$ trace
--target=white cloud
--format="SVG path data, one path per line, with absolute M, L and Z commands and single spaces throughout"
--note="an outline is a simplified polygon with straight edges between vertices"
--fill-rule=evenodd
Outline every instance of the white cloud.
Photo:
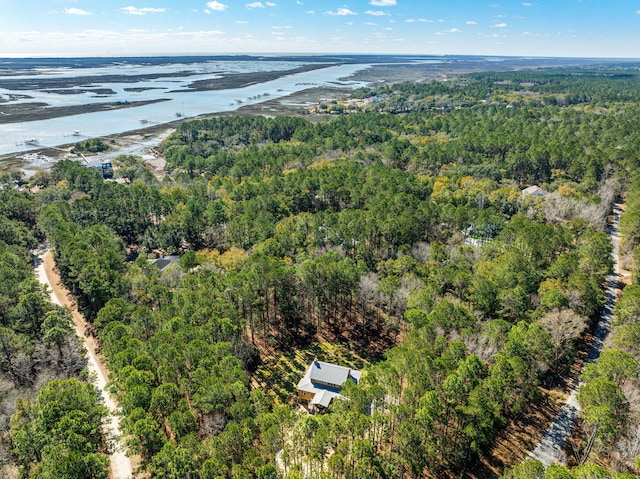
M 356 15 L 358 14 L 354 12 L 347 8 L 339 8 L 338 10 L 334 11 L 329 11 L 325 12 L 325 14 L 335 16 L 341 16 Z
M 636 14 L 640 15 L 640 9 L 635 12 Z
M 302 4 L 304 3 L 299 0 L 298 0 L 295 2 L 299 5 L 304 5 Z
M 487 38 L 505 38 L 508 36 L 504 34 L 496 34 L 498 33 L 489 34 L 477 33 L 477 36 Z
M 317 13 L 313 10 L 310 10 L 306 11 L 306 14 L 313 14 Z
M 375 11 L 369 10 L 365 12 L 365 14 L 375 16 L 385 16 L 389 15 L 388 13 L 381 11 Z
M 248 21 L 240 20 L 236 20 L 235 23 L 238 24 L 246 24 L 250 23 Z
M 521 4 L 525 7 L 532 7 L 533 5 L 533 4 L 529 2 L 526 2 Z
M 120 9 L 122 11 L 127 14 L 134 15 L 145 15 L 148 13 L 162 13 L 166 12 L 166 8 L 158 8 L 146 7 L 140 8 L 132 6 L 128 6 Z
M 208 9 L 215 11 L 223 11 L 227 9 L 228 5 L 222 3 L 217 1 L 218 0 L 209 1 L 206 5 Z
M 276 4 L 272 2 L 267 2 L 263 4 L 262 2 L 258 1 L 250 3 L 249 3 L 245 5 L 246 8 L 251 9 L 257 8 L 274 7 L 276 6 Z
M 397 0 L 370 0 L 370 4 L 374 6 L 396 6 L 397 4 Z
M 202 31 L 197 31 L 177 32 L 175 37 L 185 37 L 191 39 L 205 39 L 219 36 L 224 35 L 224 32 L 215 30 L 208 30 L 204 31 L 200 30 Z
M 188 31 L 128 30 L 119 31 L 91 29 L 73 32 L 55 31 L 0 31 L 0 43 L 3 47 L 3 52 L 23 51 L 26 46 L 36 49 L 44 55 L 51 56 L 59 55 L 90 56 L 92 52 L 103 50 L 107 48 L 112 51 L 124 54 L 125 52 L 154 53 L 158 45 L 169 45 L 174 48 L 172 52 L 188 51 L 189 47 L 193 47 L 198 51 L 208 51 L 212 44 L 220 46 L 220 51 L 224 51 L 224 45 L 228 46 L 229 40 L 225 38 L 223 32 L 214 30 L 202 31 Z M 149 46 L 148 50 L 140 50 L 140 46 Z
M 467 21 L 466 24 L 469 25 L 477 25 L 477 22 L 473 21 Z
M 377 24 L 373 22 L 365 22 L 364 25 L 371 26 L 377 26 Z
M 436 35 L 443 35 L 449 33 L 458 33 L 462 32 L 460 30 L 456 28 L 453 28 L 449 30 L 445 30 L 437 32 Z
M 390 27 L 386 27 L 381 30 L 388 31 L 390 31 L 394 30 Z
M 70 15 L 79 15 L 77 16 L 91 15 L 91 13 L 87 11 L 81 9 L 75 8 L 68 8 L 64 10 L 64 13 Z
M 506 28 L 507 26 L 507 24 L 503 22 L 504 23 L 498 23 L 492 26 L 492 28 Z

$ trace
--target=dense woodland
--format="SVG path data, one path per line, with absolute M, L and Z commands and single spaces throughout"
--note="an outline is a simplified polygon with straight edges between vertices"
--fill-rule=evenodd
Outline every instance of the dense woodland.
M 67 314 L 48 304 L 33 276 L 29 250 L 45 239 L 53 246 L 57 266 L 100 341 L 122 412 L 128 448 L 141 457 L 141 469 L 158 478 L 380 478 L 463 477 L 474 472 L 502 429 L 527 411 L 559 377 L 567 377 L 605 303 L 603 283 L 612 266 L 606 220 L 616 199 L 627 198 L 622 224 L 624 262 L 636 272 L 640 256 L 640 177 L 640 73 L 632 67 L 476 73 L 442 82 L 401 84 L 353 92 L 355 98 L 376 95 L 383 101 L 315 123 L 302 118 L 224 117 L 185 122 L 162 145 L 167 175 L 158 180 L 137 157 L 121 156 L 114 164 L 115 174 L 127 182 L 104 181 L 98 172 L 65 160 L 27 180 L 31 192 L 18 193 L 6 177 L 2 188 L 0 334 L 2 388 L 25 400 L 3 405 L 2 461 L 18 465 L 20 477 L 106 477 L 104 446 L 96 426 L 104 412 L 80 371 Z M 568 469 L 528 463 L 505 472 L 507 478 L 624 478 L 640 470 L 638 430 L 639 290 L 628 285 L 616 309 L 616 328 L 610 347 L 585 372 L 579 399 L 584 411 L 576 437 L 576 453 Z M 330 414 L 312 416 L 299 412 L 291 391 L 318 346 L 347 349 L 362 360 L 348 365 L 364 369 L 361 384 L 344 388 L 349 401 L 334 401 Z M 180 264 L 161 271 L 147 260 L 159 254 L 181 254 Z M 284 372 L 273 365 L 293 349 L 304 359 Z M 547 193 L 541 198 L 521 194 L 522 188 L 539 184 Z M 53 380 L 40 389 L 44 367 Z M 79 435 L 66 441 L 63 431 Z
M 31 197 L 20 194 L 11 189 L 6 177 L 0 181 L 0 340 L 0 476 L 13 477 L 18 464 L 26 477 L 59 478 L 68 477 L 107 478 L 107 458 L 100 428 L 104 411 L 97 401 L 97 392 L 91 384 L 80 380 L 86 362 L 79 341 L 72 329 L 70 313 L 52 304 L 38 281 L 34 278 L 31 251 L 43 239 L 36 225 L 36 204 Z M 75 475 L 66 474 L 66 470 L 73 470 Z
M 586 478 L 609 479 L 630 479 L 638 477 L 635 473 L 640 469 L 640 421 L 640 384 L 638 380 L 640 365 L 640 287 L 637 283 L 638 235 L 640 228 L 640 217 L 638 211 L 640 196 L 640 182 L 636 173 L 626 192 L 625 210 L 620 223 L 622 266 L 632 272 L 632 283 L 626 285 L 614 309 L 613 330 L 599 358 L 586 366 L 581 378 L 585 382 L 580 390 L 578 399 L 583 409 L 578 435 L 580 440 L 573 446 L 574 460 L 577 465 L 573 470 L 558 466 L 550 466 L 546 471 L 538 461 L 528 461 L 509 470 L 504 474 L 503 479 L 577 479 Z M 600 464 L 587 462 L 598 457 Z M 611 469 L 631 472 L 612 473 Z M 636 468 L 628 467 L 632 460 Z

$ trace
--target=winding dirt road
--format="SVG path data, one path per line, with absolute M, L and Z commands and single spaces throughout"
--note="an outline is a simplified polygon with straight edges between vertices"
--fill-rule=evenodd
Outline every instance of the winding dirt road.
M 76 334 L 83 340 L 83 344 L 87 354 L 88 362 L 87 367 L 94 384 L 101 394 L 103 401 L 110 413 L 104 426 L 104 432 L 110 447 L 110 455 L 111 479 L 126 479 L 134 477 L 134 461 L 126 455 L 124 448 L 118 441 L 121 435 L 117 405 L 107 389 L 108 371 L 101 362 L 96 352 L 97 343 L 95 338 L 85 335 L 87 324 L 85 319 L 77 309 L 71 293 L 65 288 L 57 271 L 51 252 L 47 250 L 38 255 L 36 270 L 37 279 L 43 284 L 47 286 L 53 303 L 71 309 Z
M 577 400 L 578 391 L 583 382 L 574 381 L 563 406 L 535 449 L 529 455 L 529 459 L 537 459 L 546 467 L 553 463 L 566 464 L 567 460 L 562 450 L 563 445 L 571 433 L 580 412 L 580 406 Z M 587 355 L 586 362 L 593 362 L 598 358 L 603 348 L 605 340 L 610 332 L 614 306 L 619 292 L 619 237 L 618 228 L 621 211 L 620 205 L 616 204 L 613 211 L 613 218 L 608 230 L 613 245 L 612 256 L 614 262 L 613 273 L 608 276 L 606 287 L 606 303 L 595 331 L 593 339 Z

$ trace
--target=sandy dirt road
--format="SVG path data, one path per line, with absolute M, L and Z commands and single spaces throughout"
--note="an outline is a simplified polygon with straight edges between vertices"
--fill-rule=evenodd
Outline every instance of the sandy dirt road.
M 576 380 L 571 388 L 567 393 L 567 397 L 560 411 L 534 450 L 529 454 L 529 458 L 539 460 L 546 467 L 553 463 L 566 464 L 567 460 L 562 450 L 564 443 L 571 433 L 580 412 L 580 406 L 577 400 L 578 390 L 583 383 Z M 614 306 L 619 293 L 620 277 L 619 237 L 618 228 L 621 211 L 620 205 L 614 205 L 613 218 L 608 230 L 613 245 L 612 256 L 614 262 L 613 273 L 607 278 L 606 291 L 606 303 L 595 331 L 594 336 L 587 355 L 586 362 L 593 362 L 598 358 L 603 348 L 605 340 L 610 332 Z
M 77 334 L 82 340 L 87 354 L 88 362 L 87 366 L 96 388 L 100 391 L 103 401 L 109 412 L 107 420 L 104 425 L 104 430 L 110 449 L 111 479 L 126 479 L 134 477 L 134 460 L 126 455 L 123 445 L 119 443 L 121 433 L 119 424 L 118 407 L 107 389 L 108 371 L 102 363 L 96 352 L 97 343 L 94 337 L 84 335 L 87 325 L 85 318 L 78 311 L 71 293 L 65 288 L 56 269 L 51 251 L 47 250 L 38 255 L 36 270 L 37 279 L 43 284 L 47 286 L 53 303 L 71 309 L 74 326 Z

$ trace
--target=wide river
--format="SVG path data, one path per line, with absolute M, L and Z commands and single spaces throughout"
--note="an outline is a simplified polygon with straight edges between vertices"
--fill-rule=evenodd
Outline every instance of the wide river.
M 174 74 L 186 71 L 198 73 L 125 83 L 93 82 L 85 88 L 109 88 L 115 93 L 105 97 L 97 95 L 93 92 L 70 94 L 39 90 L 12 90 L 0 88 L 0 96 L 7 100 L 12 95 L 29 95 L 28 99 L 13 99 L 8 103 L 31 102 L 44 102 L 52 106 L 66 106 L 99 102 L 140 101 L 162 98 L 169 100 L 142 106 L 74 115 L 42 120 L 0 125 L 0 154 L 30 151 L 40 147 L 51 147 L 80 141 L 87 138 L 107 136 L 159 123 L 166 123 L 177 119 L 178 112 L 184 117 L 191 117 L 207 113 L 232 111 L 244 105 L 258 103 L 312 87 L 338 82 L 343 86 L 357 87 L 365 84 L 343 80 L 353 74 L 370 66 L 365 64 L 345 64 L 284 76 L 278 79 L 241 88 L 210 91 L 190 91 L 184 89 L 193 81 L 220 77 L 220 72 L 244 73 L 260 71 L 289 70 L 304 64 L 295 62 L 205 62 L 191 65 L 177 64 L 160 66 L 130 65 L 123 67 L 114 66 L 88 69 L 54 69 L 41 71 L 34 77 L 33 72 L 18 73 L 8 78 L 28 82 L 33 78 L 55 78 L 91 75 L 135 75 L 172 69 Z M 31 139 L 37 140 L 39 147 L 32 146 L 25 142 Z

